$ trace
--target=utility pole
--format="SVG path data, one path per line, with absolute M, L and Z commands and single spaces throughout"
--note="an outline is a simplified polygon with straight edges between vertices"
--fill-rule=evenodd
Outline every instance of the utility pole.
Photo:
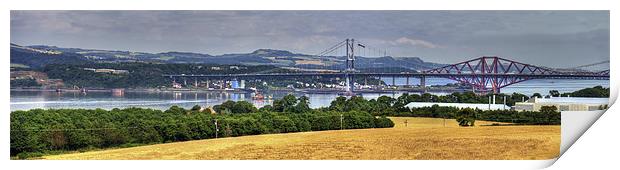
M 218 125 L 218 121 L 219 120 L 215 119 L 215 138 L 218 138 L 218 134 L 219 130 Z
M 343 114 L 340 114 L 340 122 L 341 130 L 345 129 L 344 128 L 343 123 L 343 118 L 344 120 Z

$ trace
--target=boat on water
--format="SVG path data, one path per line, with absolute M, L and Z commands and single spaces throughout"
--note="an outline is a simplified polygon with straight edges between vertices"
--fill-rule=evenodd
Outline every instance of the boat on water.
M 255 100 L 263 100 L 264 98 L 264 96 L 260 93 L 257 92 L 253 97 L 252 95 L 252 99 Z

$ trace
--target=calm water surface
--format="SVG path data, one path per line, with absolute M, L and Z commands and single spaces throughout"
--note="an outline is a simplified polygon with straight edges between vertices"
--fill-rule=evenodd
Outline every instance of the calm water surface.
M 186 108 L 190 108 L 195 105 L 208 106 L 216 105 L 228 100 L 239 101 L 243 100 L 251 102 L 258 107 L 273 103 L 273 100 L 252 100 L 253 93 L 211 92 L 125 92 L 123 96 L 114 95 L 110 92 L 89 92 L 85 94 L 78 92 L 65 92 L 61 93 L 37 91 L 11 91 L 10 106 L 11 111 L 18 110 L 26 110 L 36 108 L 101 108 L 105 109 L 135 107 L 144 107 L 164 110 L 174 105 L 180 106 Z M 543 94 L 547 94 L 549 90 L 559 90 L 561 93 L 566 92 L 571 92 L 579 89 L 601 85 L 605 87 L 609 87 L 609 81 L 605 80 L 531 80 L 525 82 L 513 85 L 502 89 L 502 93 L 509 93 L 516 92 L 530 95 L 537 92 Z M 326 106 L 339 95 L 335 94 L 315 94 L 291 93 L 297 96 L 307 95 L 310 99 L 311 107 L 316 108 Z M 390 93 L 379 94 L 375 93 L 362 94 L 363 97 L 369 99 L 377 98 L 382 95 L 393 96 L 398 96 L 402 93 Z M 427 79 L 427 85 L 444 84 L 452 82 L 450 80 L 440 79 Z M 289 92 L 274 92 L 262 95 L 280 98 Z M 395 82 L 400 85 L 405 84 L 407 79 L 396 79 Z M 410 84 L 418 84 L 420 80 L 410 79 Z M 387 77 L 384 81 L 391 84 L 392 79 Z M 444 95 L 440 93 L 436 95 Z

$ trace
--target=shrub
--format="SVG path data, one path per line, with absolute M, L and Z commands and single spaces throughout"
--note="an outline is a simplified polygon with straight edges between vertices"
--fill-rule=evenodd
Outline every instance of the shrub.
M 459 124 L 459 126 L 474 126 L 474 125 L 476 118 L 476 113 L 473 109 L 467 108 L 466 108 L 458 111 L 456 115 L 456 120 Z

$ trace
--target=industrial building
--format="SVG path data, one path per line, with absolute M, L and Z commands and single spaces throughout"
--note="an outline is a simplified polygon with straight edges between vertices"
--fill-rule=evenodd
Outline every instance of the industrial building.
M 512 107 L 502 104 L 486 104 L 466 103 L 445 103 L 425 102 L 412 102 L 406 105 L 409 109 L 413 108 L 430 107 L 434 105 L 436 105 L 444 107 L 455 107 L 460 109 L 467 108 L 483 110 L 508 110 Z
M 541 98 L 535 97 L 531 98 L 525 102 L 519 102 L 515 103 L 514 110 L 523 111 L 540 111 L 541 106 L 554 106 L 560 111 L 585 111 L 602 110 L 607 109 L 609 102 L 609 98 L 595 98 L 573 97 L 561 97 Z

